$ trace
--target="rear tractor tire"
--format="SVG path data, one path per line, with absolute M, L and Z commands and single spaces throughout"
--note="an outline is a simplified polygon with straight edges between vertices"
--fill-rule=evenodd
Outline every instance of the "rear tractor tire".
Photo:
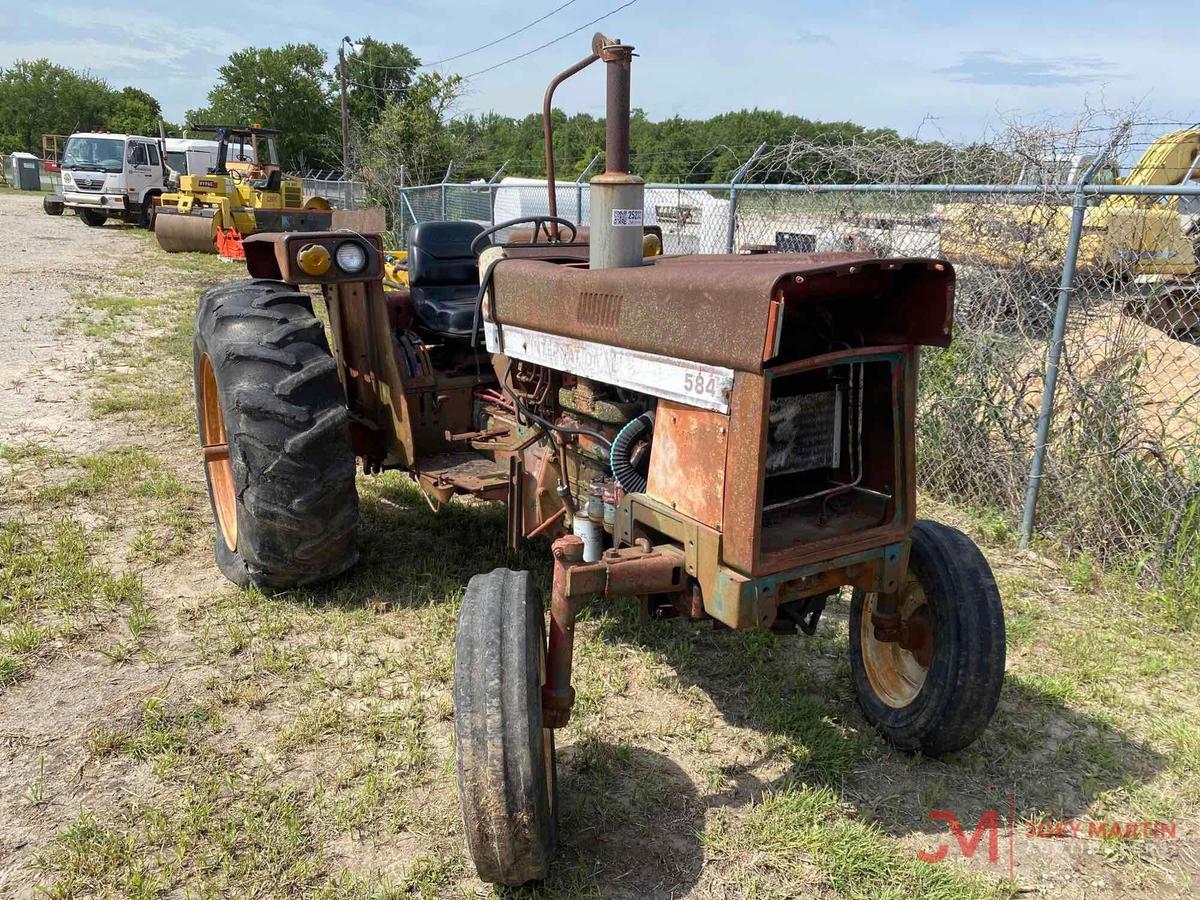
M 974 543 L 959 530 L 930 521 L 917 521 L 913 530 L 907 583 L 901 596 L 899 613 L 909 633 L 906 650 L 899 642 L 876 641 L 871 618 L 878 595 L 855 591 L 850 613 L 851 671 L 859 703 L 866 719 L 899 749 L 934 756 L 963 749 L 977 739 L 989 723 L 999 699 L 1005 667 L 1005 623 L 999 593 L 988 563 Z
M 541 687 L 545 679 L 545 643 L 542 606 L 529 572 L 498 569 L 470 579 L 459 616 L 455 655 L 454 692 L 454 726 L 459 792 L 468 847 L 480 878 L 485 882 L 516 886 L 545 879 L 556 847 L 557 781 L 553 730 L 543 728 Z
M 107 220 L 107 216 L 104 213 L 89 209 L 79 209 L 78 214 L 86 226 L 91 227 L 100 227 L 104 225 Z
M 351 568 L 358 560 L 355 539 L 358 505 L 355 483 L 356 464 L 347 429 L 348 412 L 321 322 L 314 316 L 309 298 L 286 284 L 253 278 L 206 290 L 199 303 L 194 336 L 194 379 L 198 418 L 209 495 L 216 529 L 215 556 L 222 573 L 241 587 L 291 588 L 332 578 Z

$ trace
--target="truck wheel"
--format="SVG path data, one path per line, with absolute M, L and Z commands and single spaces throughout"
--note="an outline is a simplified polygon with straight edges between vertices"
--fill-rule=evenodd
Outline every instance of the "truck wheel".
M 145 197 L 140 205 L 137 217 L 137 222 L 138 226 L 144 229 L 153 231 L 153 221 L 156 207 L 154 203 L 155 199 L 159 196 L 159 192 L 152 192 Z
M 545 643 L 541 603 L 529 572 L 498 569 L 472 578 L 467 587 L 459 617 L 456 644 L 454 688 L 455 736 L 459 792 L 468 847 L 480 878 L 485 882 L 516 886 L 545 878 L 556 846 L 557 786 L 553 730 L 542 727 L 541 687 L 545 676 Z
M 908 633 L 904 643 L 876 641 L 871 620 L 877 594 L 855 591 L 850 614 L 850 647 L 852 676 L 860 705 L 867 720 L 898 748 L 934 756 L 965 748 L 981 734 L 993 715 L 1001 689 L 1005 665 L 1005 628 L 1000 596 L 988 563 L 973 541 L 957 529 L 930 521 L 918 521 L 913 529 L 908 579 L 900 603 L 900 615 Z
M 321 322 L 313 315 L 310 299 L 285 283 L 252 278 L 206 290 L 199 303 L 194 338 L 194 378 L 199 428 L 209 494 L 216 529 L 215 556 L 221 571 L 237 585 L 288 588 L 333 578 L 357 562 L 355 539 L 358 509 L 355 481 L 356 464 L 347 429 L 348 412 Z
M 43 199 L 43 207 L 45 214 L 53 216 L 62 216 L 65 206 L 64 201 L 58 196 L 48 196 Z
M 78 213 L 84 224 L 90 227 L 99 227 L 105 224 L 107 217 L 104 213 L 89 209 L 79 209 Z

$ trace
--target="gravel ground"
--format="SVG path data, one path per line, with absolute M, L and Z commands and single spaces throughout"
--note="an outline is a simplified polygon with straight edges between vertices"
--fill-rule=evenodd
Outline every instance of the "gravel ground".
M 118 285 L 122 268 L 137 266 L 147 247 L 128 233 L 132 227 L 111 223 L 101 228 L 89 228 L 73 216 L 52 217 L 43 213 L 41 194 L 4 193 L 0 195 L 0 231 L 22 237 L 10 245 L 10 254 L 0 266 L 0 420 L 3 443 L 33 441 L 75 451 L 94 449 L 114 437 L 101 423 L 89 422 L 86 428 L 79 428 L 81 403 L 88 393 L 83 374 L 95 365 L 102 346 L 95 340 L 63 328 L 63 318 L 73 311 L 73 300 L 90 292 L 101 293 Z

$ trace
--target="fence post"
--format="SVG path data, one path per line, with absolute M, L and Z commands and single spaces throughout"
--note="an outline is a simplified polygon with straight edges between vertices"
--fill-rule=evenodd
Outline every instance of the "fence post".
M 1108 159 L 1116 145 L 1123 141 L 1131 126 L 1125 121 L 1078 182 L 1072 203 L 1072 215 L 1063 263 L 1052 334 L 1047 356 L 1045 380 L 1028 479 L 1020 533 L 1019 546 L 1023 549 L 1027 548 L 1032 538 L 1036 510 L 1044 468 L 1066 324 L 1073 292 L 1079 246 L 1087 207 L 1087 196 L 1083 190 Z
M 496 183 L 507 166 L 509 161 L 505 159 L 505 162 L 499 167 L 491 178 L 487 182 L 489 193 L 490 219 L 490 225 L 495 226 L 495 214 L 496 192 L 497 190 Z
M 597 152 L 576 180 L 575 184 L 576 194 L 576 226 L 582 226 L 582 207 L 583 185 L 584 181 L 588 175 L 596 165 L 601 157 L 601 153 Z
M 441 221 L 446 221 L 447 211 L 447 184 L 451 176 L 453 165 L 453 161 L 451 161 L 448 166 L 440 187 L 441 198 Z
M 737 206 L 737 185 L 747 172 L 751 166 L 767 148 L 767 142 L 763 141 L 747 161 L 737 169 L 730 181 L 729 209 L 726 240 L 726 253 L 734 254 Z

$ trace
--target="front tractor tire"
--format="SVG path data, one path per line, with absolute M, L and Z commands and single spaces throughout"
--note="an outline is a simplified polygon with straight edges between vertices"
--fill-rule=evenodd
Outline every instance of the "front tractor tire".
M 957 529 L 930 521 L 917 521 L 912 533 L 908 578 L 900 599 L 899 612 L 908 637 L 900 642 L 876 641 L 871 618 L 878 595 L 855 591 L 850 612 L 851 672 L 859 704 L 866 718 L 890 743 L 903 750 L 935 756 L 963 749 L 977 739 L 989 723 L 998 702 L 1005 670 L 1005 624 L 999 591 L 986 559 L 971 539 Z
M 459 793 L 468 848 L 481 881 L 516 886 L 545 879 L 556 847 L 557 783 L 553 730 L 543 727 L 541 688 L 545 680 L 545 644 L 542 604 L 529 572 L 500 569 L 470 579 L 460 612 L 456 639 L 454 681 L 454 725 Z
M 224 575 L 241 587 L 292 588 L 332 578 L 351 568 L 357 561 L 355 534 L 358 516 L 354 458 L 347 427 L 348 411 L 322 326 L 305 295 L 275 280 L 242 280 L 210 289 L 202 295 L 197 312 L 193 351 L 195 394 L 208 491 L 216 528 L 215 559 Z

